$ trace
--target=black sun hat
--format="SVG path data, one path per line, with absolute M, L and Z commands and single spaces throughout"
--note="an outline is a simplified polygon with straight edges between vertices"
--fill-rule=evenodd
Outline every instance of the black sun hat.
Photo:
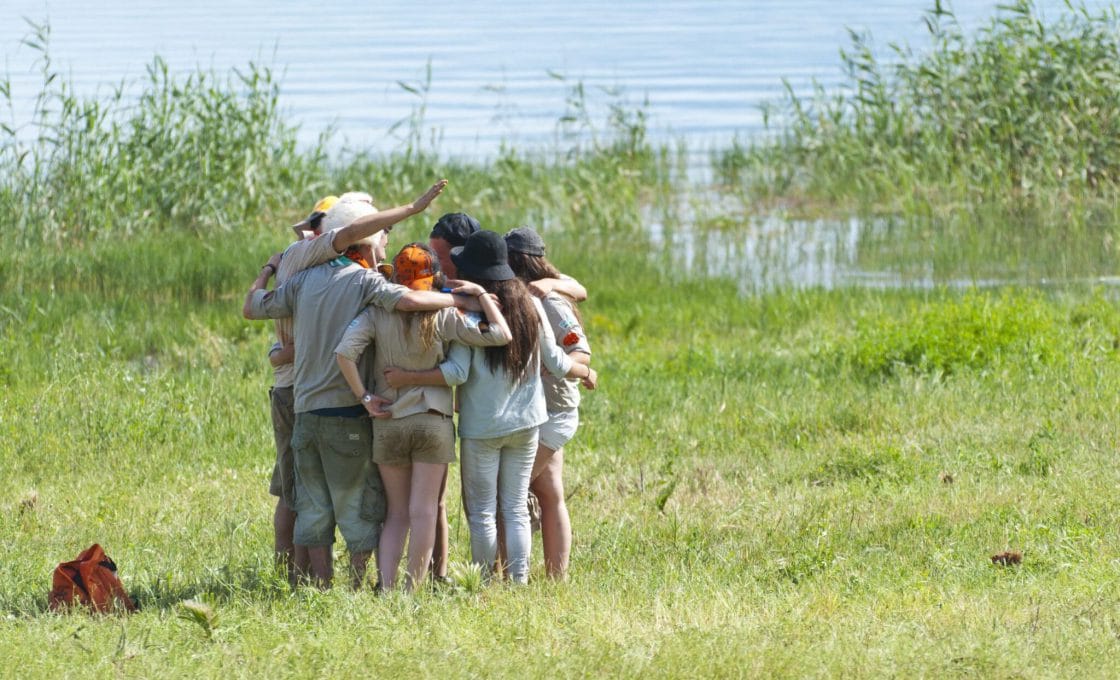
M 450 255 L 460 275 L 464 277 L 497 281 L 509 280 L 515 278 L 515 274 L 508 264 L 508 253 L 506 243 L 502 236 L 493 231 L 483 230 L 471 235 L 463 246 L 452 248 Z

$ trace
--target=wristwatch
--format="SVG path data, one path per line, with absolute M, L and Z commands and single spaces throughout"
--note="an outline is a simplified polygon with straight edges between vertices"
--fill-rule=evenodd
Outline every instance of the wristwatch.
M 362 403 L 367 404 L 372 403 L 373 399 L 373 395 L 367 391 L 362 397 Z

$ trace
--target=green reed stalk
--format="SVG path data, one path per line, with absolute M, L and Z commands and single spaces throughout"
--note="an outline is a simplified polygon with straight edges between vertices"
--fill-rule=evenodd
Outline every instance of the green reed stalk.
M 964 33 L 945 3 L 938 1 L 925 17 L 931 43 L 916 51 L 907 46 L 891 45 L 888 56 L 876 56 L 870 36 L 852 33 L 850 47 L 841 53 L 846 80 L 840 91 L 800 97 L 788 89 L 785 101 L 766 110 L 769 135 L 754 143 L 740 143 L 715 157 L 716 169 L 727 182 L 744 182 L 757 197 L 797 197 L 843 205 L 871 204 L 896 209 L 950 202 L 1049 205 L 1059 202 L 1109 202 L 1120 189 L 1120 101 L 1114 96 L 1120 80 L 1120 41 L 1114 9 L 1092 14 L 1082 6 L 1069 5 L 1063 16 L 1044 24 L 1030 0 L 1016 0 L 972 36 Z

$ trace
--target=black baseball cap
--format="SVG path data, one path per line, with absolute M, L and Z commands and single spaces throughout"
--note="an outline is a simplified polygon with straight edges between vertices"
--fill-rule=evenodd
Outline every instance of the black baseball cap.
M 526 225 L 513 229 L 504 236 L 509 252 L 515 252 L 533 256 L 545 256 L 545 245 L 543 240 L 536 231 Z
M 434 226 L 430 234 L 430 238 L 442 238 L 454 247 L 465 245 L 471 235 L 481 230 L 481 226 L 477 219 L 465 213 L 447 213 L 440 217 Z

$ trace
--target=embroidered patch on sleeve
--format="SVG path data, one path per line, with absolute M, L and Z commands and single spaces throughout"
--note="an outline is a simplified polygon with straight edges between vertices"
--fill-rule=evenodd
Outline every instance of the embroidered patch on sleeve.
M 564 336 L 562 343 L 565 347 L 574 345 L 579 342 L 580 338 L 579 334 L 573 331 Z
M 479 328 L 483 321 L 481 314 L 474 312 L 464 312 L 459 310 L 465 321 L 468 328 Z

